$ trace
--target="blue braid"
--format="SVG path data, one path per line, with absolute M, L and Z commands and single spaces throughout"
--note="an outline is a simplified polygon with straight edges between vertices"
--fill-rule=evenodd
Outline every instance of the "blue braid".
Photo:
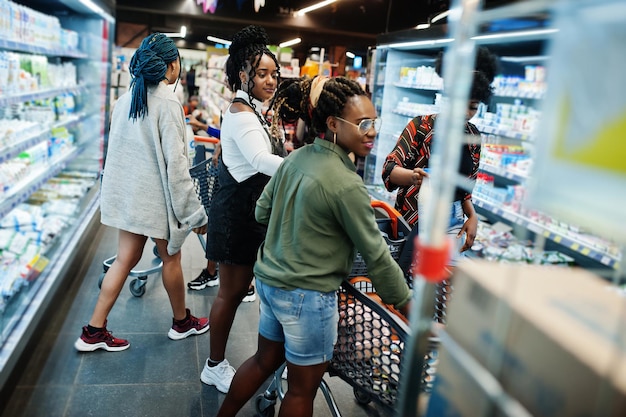
M 147 92 L 149 86 L 154 86 L 165 79 L 168 64 L 179 58 L 178 50 L 171 39 L 160 33 L 156 33 L 145 38 L 131 59 L 129 70 L 133 78 L 130 85 L 132 96 L 129 117 L 134 120 L 145 117 L 148 113 Z

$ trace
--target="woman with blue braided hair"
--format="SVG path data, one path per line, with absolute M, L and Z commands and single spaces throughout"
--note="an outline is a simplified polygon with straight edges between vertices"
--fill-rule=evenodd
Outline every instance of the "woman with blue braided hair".
M 258 223 L 254 216 L 255 204 L 264 187 L 281 163 L 285 154 L 282 141 L 270 135 L 268 124 L 262 113 L 262 103 L 272 97 L 277 86 L 279 74 L 279 64 L 273 53 L 267 47 L 269 40 L 265 31 L 259 26 L 248 26 L 237 32 L 229 49 L 229 57 L 226 63 L 226 73 L 229 86 L 235 94 L 235 98 L 224 114 L 221 126 L 221 154 L 218 167 L 220 187 L 213 197 L 209 213 L 206 259 L 219 262 L 220 286 L 209 316 L 211 322 L 210 339 L 210 354 L 201 373 L 201 381 L 206 384 L 213 385 L 221 392 L 227 392 L 235 371 L 224 356 L 229 335 L 237 309 L 250 288 L 257 251 L 266 234 L 266 226 Z
M 169 338 L 176 340 L 207 332 L 209 328 L 208 318 L 195 318 L 186 307 L 184 282 L 181 261 L 181 247 L 190 229 L 199 234 L 206 233 L 207 215 L 197 196 L 189 173 L 188 148 L 185 137 L 185 124 L 182 106 L 168 85 L 176 83 L 180 72 L 180 60 L 178 51 L 172 40 L 159 32 L 145 38 L 131 59 L 129 70 L 133 78 L 129 91 L 120 97 L 112 113 L 109 138 L 101 189 L 101 222 L 105 225 L 118 229 L 118 249 L 116 258 L 104 277 L 96 305 L 90 320 L 75 343 L 77 351 L 87 352 L 102 349 L 109 351 L 122 351 L 130 346 L 128 341 L 114 337 L 107 328 L 107 318 L 131 270 L 140 261 L 148 236 L 154 240 L 162 262 L 162 282 L 168 294 L 173 314 L 173 324 L 168 333 Z

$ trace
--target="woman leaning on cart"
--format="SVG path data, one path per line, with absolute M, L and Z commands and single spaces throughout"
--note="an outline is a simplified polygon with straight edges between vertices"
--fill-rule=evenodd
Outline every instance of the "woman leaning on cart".
M 394 304 L 406 314 L 411 295 L 402 271 L 393 259 L 377 226 L 367 191 L 347 153 L 365 156 L 371 151 L 379 124 L 373 104 L 356 82 L 343 78 L 319 78 L 288 80 L 280 85 L 275 97 L 274 114 L 289 122 L 301 118 L 308 123 L 317 137 L 314 142 L 295 151 L 284 161 L 265 188 L 256 205 L 256 219 L 268 226 L 266 238 L 259 251 L 254 270 L 260 302 L 258 351 L 242 365 L 236 373 L 229 391 L 217 415 L 234 416 L 276 369 L 286 360 L 288 371 L 288 390 L 281 404 L 281 415 L 312 416 L 314 398 L 332 355 L 337 335 L 338 312 L 336 291 L 350 271 L 356 248 L 363 256 L 378 293 L 386 303 Z
M 116 338 L 106 329 L 107 317 L 118 297 L 128 275 L 140 260 L 148 237 L 153 238 L 162 262 L 162 282 L 168 294 L 173 314 L 173 324 L 167 335 L 176 341 L 209 330 L 208 318 L 195 318 L 185 306 L 185 291 L 180 250 L 190 228 L 201 234 L 206 233 L 207 215 L 196 194 L 188 169 L 187 145 L 185 139 L 185 124 L 182 106 L 168 85 L 178 81 L 180 69 L 180 58 L 177 48 L 171 39 L 162 34 L 156 33 L 145 38 L 131 59 L 129 70 L 133 77 L 130 91 L 119 98 L 112 115 L 106 162 L 101 191 L 101 223 L 119 229 L 117 257 L 105 275 L 92 317 L 75 344 L 78 351 L 93 351 L 99 349 L 118 351 L 126 349 L 130 346 L 127 340 Z

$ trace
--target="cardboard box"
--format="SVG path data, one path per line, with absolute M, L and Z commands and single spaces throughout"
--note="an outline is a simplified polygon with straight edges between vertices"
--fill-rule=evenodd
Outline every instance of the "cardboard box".
M 447 333 L 499 380 L 506 392 L 521 403 L 533 416 L 560 417 L 626 417 L 626 298 L 607 282 L 585 270 L 541 265 L 499 264 L 475 260 L 462 263 L 455 272 L 453 296 L 448 309 Z M 439 368 L 428 412 L 428 416 L 478 416 L 488 400 L 471 378 L 463 374 L 460 365 L 451 360 L 445 347 L 441 347 Z

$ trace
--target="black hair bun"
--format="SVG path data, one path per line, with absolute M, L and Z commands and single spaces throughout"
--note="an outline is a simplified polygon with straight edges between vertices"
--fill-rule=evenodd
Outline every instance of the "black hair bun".
M 488 79 L 490 83 L 494 80 L 497 70 L 498 63 L 497 61 L 497 57 L 486 48 L 484 47 L 478 47 L 476 54 L 475 70 L 480 72 Z
M 262 27 L 253 25 L 245 27 L 236 33 L 229 48 L 229 54 L 236 54 L 240 50 L 249 45 L 261 45 L 265 46 L 270 43 L 269 38 L 266 32 Z
M 481 46 L 477 47 L 474 70 L 482 73 L 490 83 L 493 82 L 498 69 L 498 63 L 497 56 L 492 53 L 488 48 Z M 443 75 L 443 64 L 444 54 L 441 50 L 436 57 L 435 67 L 435 71 L 441 78 Z

